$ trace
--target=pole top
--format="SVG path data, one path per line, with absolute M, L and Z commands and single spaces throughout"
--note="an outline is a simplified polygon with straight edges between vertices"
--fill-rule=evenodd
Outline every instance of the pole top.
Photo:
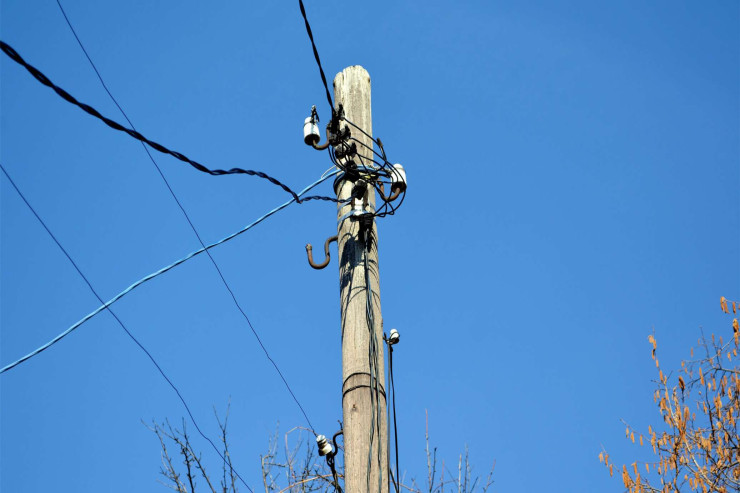
M 370 82 L 370 77 L 369 73 L 363 66 L 359 65 L 354 65 L 345 68 L 335 76 L 334 82 L 336 86 L 336 81 L 340 76 L 349 78 L 352 77 L 362 78 L 366 78 L 367 82 Z

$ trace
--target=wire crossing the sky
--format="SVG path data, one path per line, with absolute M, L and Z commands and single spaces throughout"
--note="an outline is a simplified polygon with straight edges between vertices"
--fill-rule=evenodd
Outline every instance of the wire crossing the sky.
M 128 329 L 118 316 L 115 314 L 108 304 L 104 304 L 104 308 L 111 314 L 129 337 L 147 356 L 177 395 L 185 408 L 194 426 L 203 439 L 210 443 L 216 453 L 226 462 L 225 458 L 210 438 L 203 433 L 197 423 L 187 403 L 179 390 L 165 373 L 152 355 L 138 340 Z M 105 303 L 76 263 L 48 227 L 28 201 L 7 172 L 4 166 L 0 163 L 0 168 L 7 178 L 9 182 L 26 205 L 59 248 L 67 258 L 95 296 L 101 303 Z M 248 485 L 235 468 L 231 467 L 232 470 L 248 490 L 253 493 L 252 488 Z
M 264 179 L 281 188 L 292 196 L 297 203 L 313 200 L 323 200 L 337 203 L 338 199 L 324 196 L 313 196 L 301 198 L 289 187 L 275 178 L 263 172 L 235 167 L 228 170 L 218 169 L 211 169 L 179 152 L 171 150 L 164 146 L 147 138 L 134 129 L 127 128 L 119 123 L 104 116 L 97 110 L 91 106 L 81 102 L 76 99 L 63 89 L 57 86 L 44 74 L 24 60 L 11 46 L 0 40 L 0 49 L 15 62 L 21 65 L 35 78 L 44 85 L 52 89 L 61 97 L 68 102 L 78 107 L 87 113 L 99 119 L 111 128 L 123 132 L 162 153 L 170 155 L 200 171 L 215 176 L 238 174 L 244 174 Z
M 304 19 L 306 30 L 312 46 L 314 56 L 319 69 L 321 78 L 326 92 L 326 97 L 332 112 L 332 117 L 334 117 L 336 113 L 330 92 L 328 86 L 326 76 L 323 69 L 310 25 L 306 14 L 305 7 L 302 0 L 299 0 L 299 5 L 303 19 Z
M 1 374 L 15 367 L 42 352 L 58 342 L 92 318 L 110 306 L 141 285 L 163 274 L 189 260 L 244 233 L 276 213 L 292 204 L 295 200 L 291 199 L 270 211 L 238 231 L 214 243 L 195 251 L 176 261 L 138 280 L 106 302 L 101 305 L 64 331 L 45 344 L 36 349 L 30 353 L 0 369 Z M 311 184 L 298 193 L 299 197 L 313 188 L 339 173 L 339 171 L 335 171 Z
M 222 282 L 229 293 L 235 305 L 245 320 L 265 355 L 275 369 L 282 380 L 286 388 L 299 408 L 311 430 L 315 430 L 305 410 L 290 386 L 282 372 L 267 350 L 248 316 L 239 303 L 234 292 L 226 280 L 222 271 L 210 252 L 206 250 L 206 254 L 209 258 Z M 106 92 L 119 110 L 132 129 L 136 130 L 133 123 L 106 85 L 101 75 L 76 32 L 60 1 L 56 0 L 58 6 L 66 22 Z M 187 221 L 201 246 L 205 248 L 205 244 L 188 214 L 172 188 L 166 177 L 145 144 L 141 142 L 143 148 L 164 182 L 171 195 Z

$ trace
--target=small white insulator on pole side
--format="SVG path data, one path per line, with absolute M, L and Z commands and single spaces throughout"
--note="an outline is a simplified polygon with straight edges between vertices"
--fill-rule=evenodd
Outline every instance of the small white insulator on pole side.
M 392 189 L 397 187 L 401 189 L 401 190 L 405 190 L 407 186 L 406 175 L 404 168 L 401 164 L 394 164 L 390 172 L 390 176 L 392 184 Z
M 318 435 L 316 438 L 317 445 L 319 450 L 319 456 L 325 456 L 332 453 L 333 449 L 332 446 L 324 435 Z
M 313 146 L 319 143 L 320 139 L 320 133 L 319 128 L 317 124 L 317 118 L 315 106 L 312 109 L 311 117 L 310 116 L 304 120 L 304 143 L 308 145 Z
M 400 340 L 400 336 L 399 332 L 395 329 L 391 329 L 390 333 L 388 338 L 389 344 L 393 345 L 397 344 Z

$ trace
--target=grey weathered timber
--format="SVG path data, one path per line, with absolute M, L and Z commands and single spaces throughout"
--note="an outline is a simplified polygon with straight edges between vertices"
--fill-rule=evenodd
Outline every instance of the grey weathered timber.
M 365 247 L 359 235 L 360 227 L 358 222 L 347 219 L 338 225 L 338 233 L 342 334 L 342 378 L 344 434 L 345 488 L 346 493 L 388 493 L 387 467 L 388 463 L 386 408 L 382 318 L 380 300 L 376 224 L 372 224 L 372 246 L 368 254 L 369 276 L 374 326 L 369 328 L 367 318 L 367 289 L 365 275 Z M 346 117 L 372 136 L 370 76 L 362 66 L 351 66 L 339 73 L 334 80 L 335 101 L 343 105 Z M 377 368 L 377 387 L 380 391 L 375 393 L 375 380 L 370 378 L 370 351 L 371 337 L 375 339 Z M 353 182 L 347 179 L 340 179 L 336 187 L 338 199 L 345 199 L 351 196 Z M 372 148 L 372 140 L 350 126 L 353 136 Z M 372 211 L 375 205 L 375 195 L 372 187 L 367 187 L 366 200 Z M 338 219 L 351 210 L 352 205 L 338 205 Z M 372 152 L 358 144 L 358 153 L 371 160 Z M 368 457 L 372 445 L 372 457 L 368 471 Z M 375 413 L 371 412 L 375 401 Z

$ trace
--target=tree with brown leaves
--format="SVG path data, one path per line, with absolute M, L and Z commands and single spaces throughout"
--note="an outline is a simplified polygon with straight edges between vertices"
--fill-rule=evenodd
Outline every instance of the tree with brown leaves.
M 732 334 L 728 341 L 712 334 L 708 341 L 703 335 L 699 342 L 700 356 L 695 359 L 693 348 L 690 360 L 683 361 L 675 379 L 663 372 L 656 354 L 657 342 L 653 334 L 648 337 L 658 373 L 654 398 L 663 421 L 659 431 L 649 425 L 645 437 L 627 424 L 626 438 L 643 445 L 648 442 L 656 459 L 651 462 L 634 462 L 629 466 L 623 465 L 621 471 L 622 480 L 629 493 L 710 492 L 726 493 L 740 491 L 740 438 L 738 434 L 738 423 L 740 419 L 740 369 L 736 363 L 740 346 L 740 328 L 736 317 L 731 323 Z M 723 296 L 720 301 L 723 312 L 734 317 L 740 307 L 740 303 L 727 301 Z M 613 476 L 615 466 L 603 450 L 599 455 L 599 459 Z

